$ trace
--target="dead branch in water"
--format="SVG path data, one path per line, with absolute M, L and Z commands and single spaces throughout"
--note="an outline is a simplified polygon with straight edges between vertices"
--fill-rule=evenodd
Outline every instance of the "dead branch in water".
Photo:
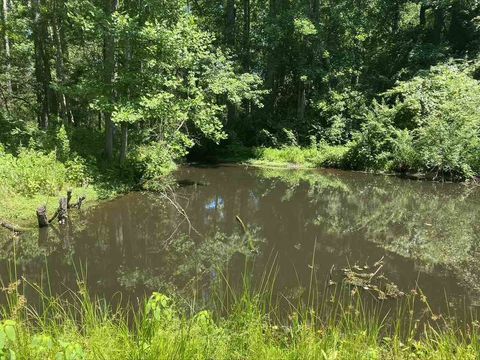
M 180 215 L 182 215 L 187 222 L 190 230 L 193 230 L 197 235 L 201 236 L 201 235 L 197 229 L 193 226 L 185 210 L 179 203 L 176 197 L 175 193 L 171 187 L 168 187 L 168 190 L 170 190 L 171 196 L 170 196 L 165 192 L 160 192 L 160 196 L 161 196 L 169 202 L 170 202 Z
M 0 226 L 4 228 L 14 232 L 15 233 L 20 233 L 25 231 L 27 230 L 20 227 L 10 223 L 3 220 L 0 220 Z

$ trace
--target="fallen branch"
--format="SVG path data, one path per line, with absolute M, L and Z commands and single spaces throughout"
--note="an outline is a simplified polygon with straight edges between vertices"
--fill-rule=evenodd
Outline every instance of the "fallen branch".
M 16 233 L 20 233 L 25 231 L 26 230 L 22 228 L 8 222 L 2 220 L 1 222 L 0 220 L 0 226 L 7 229 L 12 231 Z
M 85 196 L 81 196 L 80 198 L 79 196 L 77 203 L 74 204 L 69 207 L 72 208 L 81 209 L 81 207 L 83 204 L 83 203 L 86 199 L 86 197 Z

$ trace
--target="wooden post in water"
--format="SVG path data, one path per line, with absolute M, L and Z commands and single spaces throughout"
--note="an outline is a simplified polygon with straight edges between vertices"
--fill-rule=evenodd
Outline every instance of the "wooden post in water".
M 38 207 L 36 212 L 37 216 L 38 224 L 39 228 L 49 227 L 49 223 L 47 215 L 47 210 L 45 205 Z
M 70 207 L 70 203 L 72 196 L 72 189 L 68 189 L 67 192 L 67 208 L 68 210 L 71 206 Z
M 68 202 L 67 198 L 63 197 L 59 200 L 58 219 L 60 224 L 65 224 L 68 216 Z
M 86 198 L 85 196 L 78 197 L 78 202 L 74 204 L 70 204 L 72 196 L 72 190 L 67 190 L 67 197 L 60 198 L 59 202 L 59 206 L 53 216 L 49 220 L 47 213 L 46 204 L 38 208 L 36 213 L 39 227 L 40 228 L 48 227 L 57 217 L 60 224 L 65 225 L 68 217 L 68 208 L 75 208 L 80 209 L 82 205 Z M 2 222 L 0 225 L 4 226 Z

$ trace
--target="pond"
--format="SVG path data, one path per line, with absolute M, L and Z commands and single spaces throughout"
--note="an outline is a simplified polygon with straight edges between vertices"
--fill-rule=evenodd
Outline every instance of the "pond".
M 2 279 L 6 284 L 12 276 L 12 257 L 15 250 L 16 275 L 60 293 L 68 288 L 74 288 L 78 278 L 85 279 L 92 292 L 110 298 L 121 295 L 133 300 L 155 291 L 194 291 L 196 296 L 209 297 L 209 285 L 221 276 L 237 282 L 243 271 L 246 257 L 252 258 L 254 278 L 260 281 L 266 274 L 275 273 L 275 291 L 292 298 L 307 293 L 314 272 L 315 283 L 330 285 L 341 281 L 348 270 L 374 272 L 406 294 L 418 285 L 429 299 L 432 306 L 441 310 L 446 302 L 459 308 L 466 304 L 474 308 L 480 304 L 480 212 L 480 189 L 462 184 L 424 182 L 353 172 L 326 170 L 311 171 L 260 169 L 242 166 L 181 167 L 175 174 L 176 186 L 163 193 L 133 192 L 119 198 L 88 208 L 73 216 L 67 225 L 41 231 L 32 237 L 22 238 L 14 243 L 4 239 L 2 246 Z

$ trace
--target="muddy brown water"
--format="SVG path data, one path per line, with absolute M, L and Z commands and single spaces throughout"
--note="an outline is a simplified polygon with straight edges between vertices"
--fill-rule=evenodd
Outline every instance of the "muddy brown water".
M 406 293 L 418 285 L 424 291 L 433 307 L 440 311 L 447 301 L 460 307 L 464 304 L 475 307 L 480 303 L 480 221 L 480 189 L 462 184 L 424 182 L 352 172 L 330 171 L 269 170 L 238 166 L 190 167 L 180 168 L 175 175 L 177 186 L 165 194 L 133 192 L 112 201 L 99 204 L 74 215 L 67 226 L 43 231 L 27 239 L 21 239 L 16 246 L 16 274 L 45 287 L 48 282 L 53 292 L 61 292 L 68 288 L 74 288 L 78 277 L 84 277 L 93 293 L 111 297 L 117 296 L 138 298 L 153 291 L 196 289 L 198 294 L 209 297 L 208 288 L 224 269 L 232 279 L 238 278 L 244 269 L 242 263 L 246 256 L 253 257 L 255 278 L 259 279 L 274 266 L 276 272 L 275 289 L 292 298 L 306 292 L 314 269 L 317 282 L 324 283 L 329 276 L 339 281 L 342 268 L 371 266 L 381 258 L 384 265 L 379 272 Z M 2 279 L 6 284 L 13 274 L 7 272 L 7 262 L 12 267 L 12 245 L 4 241 L 2 252 Z

